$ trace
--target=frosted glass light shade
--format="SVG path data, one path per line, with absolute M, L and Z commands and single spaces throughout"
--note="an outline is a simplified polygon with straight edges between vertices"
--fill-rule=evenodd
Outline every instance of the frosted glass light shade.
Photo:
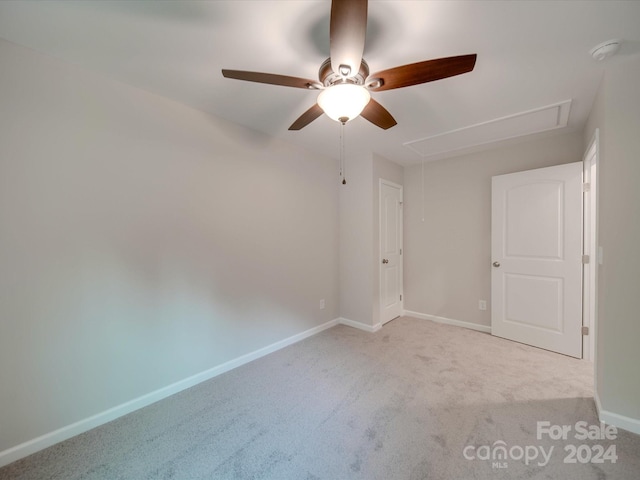
M 348 84 L 337 84 L 324 89 L 319 95 L 317 99 L 317 103 L 327 115 L 334 120 L 338 121 L 342 118 L 346 118 L 350 120 L 357 117 L 363 110 L 371 98 L 369 92 L 362 85 Z

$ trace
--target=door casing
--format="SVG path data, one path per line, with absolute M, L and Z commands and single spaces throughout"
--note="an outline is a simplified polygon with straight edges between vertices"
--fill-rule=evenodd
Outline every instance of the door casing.
M 588 256 L 589 262 L 583 265 L 583 325 L 587 327 L 589 332 L 583 339 L 583 358 L 588 361 L 595 362 L 597 326 L 597 305 L 598 267 L 601 259 L 598 253 L 598 210 L 597 205 L 598 179 L 599 131 L 597 128 L 585 154 L 583 161 L 584 165 L 583 182 L 589 186 L 584 189 L 583 244 L 583 254 Z

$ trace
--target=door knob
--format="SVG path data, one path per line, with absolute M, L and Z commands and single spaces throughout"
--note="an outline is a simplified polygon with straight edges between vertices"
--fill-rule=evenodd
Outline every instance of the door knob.
M 494 261 L 492 265 L 497 268 L 498 267 L 500 267 L 500 263 L 498 261 Z
M 383 259 L 382 262 L 384 264 L 388 264 L 389 262 L 389 260 L 387 259 Z

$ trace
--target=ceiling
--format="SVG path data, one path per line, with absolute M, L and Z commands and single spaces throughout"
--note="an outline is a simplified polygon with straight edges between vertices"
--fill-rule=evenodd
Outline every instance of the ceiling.
M 372 72 L 428 59 L 478 53 L 475 71 L 435 82 L 372 94 L 396 118 L 398 125 L 384 132 L 360 117 L 345 126 L 346 156 L 376 153 L 405 166 L 493 146 L 512 125 L 517 136 L 540 130 L 539 119 L 553 116 L 546 107 L 569 103 L 570 109 L 561 114 L 566 120 L 544 134 L 583 129 L 606 65 L 640 53 L 640 1 L 432 1 L 370 1 L 365 57 Z M 339 157 L 339 124 L 323 115 L 299 132 L 287 131 L 289 125 L 315 102 L 318 92 L 224 79 L 221 68 L 258 71 L 315 79 L 320 65 L 329 55 L 329 0 L 269 1 L 16 1 L 0 1 L 0 37 L 233 122 L 332 157 Z M 590 48 L 613 37 L 625 40 L 617 56 L 598 63 L 589 54 Z M 523 112 L 537 112 L 529 128 Z

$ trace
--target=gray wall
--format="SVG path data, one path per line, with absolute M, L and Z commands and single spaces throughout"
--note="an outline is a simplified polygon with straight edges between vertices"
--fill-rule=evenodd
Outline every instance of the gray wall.
M 350 157 L 346 159 L 346 185 L 339 185 L 339 222 L 340 254 L 339 261 L 340 283 L 340 314 L 343 318 L 372 327 L 372 302 L 371 295 L 373 280 L 372 256 L 373 212 L 372 208 L 373 194 L 371 183 L 373 168 L 372 157 L 368 156 Z
M 314 155 L 151 94 L 112 81 L 0 40 L 0 417 L 0 452 L 9 448 L 334 319 L 338 316 L 338 185 L 335 161 Z M 319 310 L 319 299 L 326 299 L 326 310 Z
M 640 243 L 640 190 L 637 185 L 640 180 L 640 93 L 640 59 L 637 55 L 630 58 L 614 58 L 608 65 L 585 132 L 585 144 L 590 141 L 597 127 L 600 131 L 599 186 L 599 244 L 603 249 L 603 262 L 599 270 L 596 373 L 597 393 L 604 411 L 625 417 L 635 423 L 636 432 L 640 424 L 640 349 L 638 343 L 640 336 L 640 255 L 638 251 Z
M 404 308 L 409 311 L 488 326 L 490 322 L 491 189 L 492 176 L 582 160 L 583 146 L 581 133 L 570 133 L 543 138 L 490 150 L 424 164 L 424 204 L 422 196 L 422 165 L 416 165 L 405 168 L 405 181 L 404 243 L 405 247 L 404 270 L 405 287 Z M 488 310 L 480 311 L 477 305 L 480 299 L 487 300 Z

